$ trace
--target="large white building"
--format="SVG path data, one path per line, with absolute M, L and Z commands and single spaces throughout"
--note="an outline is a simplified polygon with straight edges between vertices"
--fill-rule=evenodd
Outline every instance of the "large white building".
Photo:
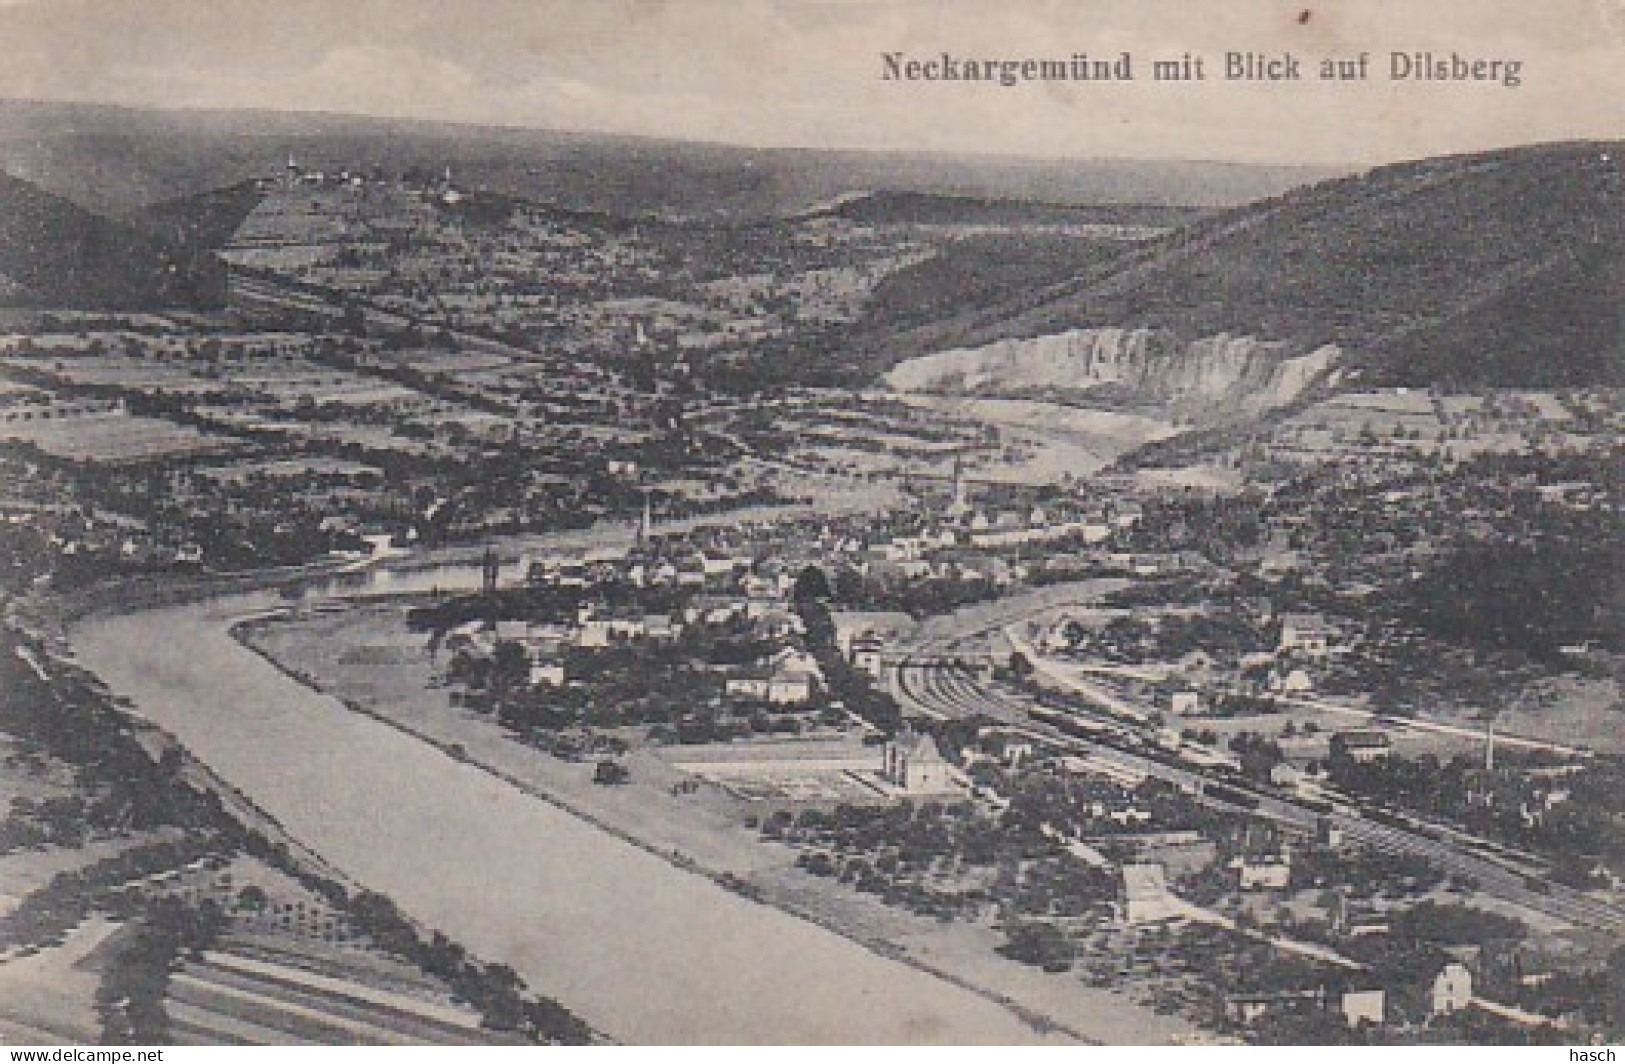
M 1130 925 L 1175 919 L 1185 915 L 1177 898 L 1169 891 L 1163 866 L 1154 862 L 1123 865 L 1120 902 L 1123 919 Z
M 935 739 L 927 734 L 904 730 L 883 747 L 882 778 L 892 786 L 909 794 L 943 794 L 959 791 L 961 786 L 952 765 L 943 757 Z

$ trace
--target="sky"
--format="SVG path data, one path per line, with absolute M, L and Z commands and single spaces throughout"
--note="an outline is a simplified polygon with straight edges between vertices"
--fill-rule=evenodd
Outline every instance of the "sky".
M 169 107 L 313 110 L 673 137 L 761 146 L 919 150 L 1085 158 L 1175 158 L 1345 166 L 1551 140 L 1625 137 L 1625 0 L 741 0 L 0 0 L 0 97 L 91 101 Z M 992 85 L 885 81 L 881 54 L 1007 58 L 1117 55 L 1127 49 L 1138 61 L 1134 83 Z M 1394 50 L 1522 62 L 1521 87 L 1389 81 L 1388 54 Z M 1245 84 L 1213 78 L 1224 51 L 1283 51 L 1304 59 L 1310 80 L 1288 84 Z M 1208 57 L 1210 80 L 1200 84 L 1152 83 L 1147 63 L 1189 52 Z M 1350 58 L 1372 52 L 1372 81 L 1352 84 L 1320 84 L 1311 65 L 1324 57 Z

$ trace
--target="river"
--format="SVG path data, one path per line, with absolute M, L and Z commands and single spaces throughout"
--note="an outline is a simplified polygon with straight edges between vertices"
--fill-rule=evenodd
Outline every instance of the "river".
M 751 902 L 611 835 L 490 775 L 292 680 L 232 639 L 227 628 L 237 618 L 287 603 L 273 593 L 242 593 L 200 602 L 84 619 L 71 634 L 80 661 L 283 824 L 292 834 L 358 882 L 393 898 L 404 911 L 451 936 L 485 959 L 509 963 L 540 993 L 553 996 L 612 1038 L 635 1044 L 1012 1044 L 1042 1041 L 1042 1037 L 997 1003 L 783 912 Z M 477 565 L 409 571 L 377 571 L 310 587 L 309 595 L 448 589 L 478 580 Z

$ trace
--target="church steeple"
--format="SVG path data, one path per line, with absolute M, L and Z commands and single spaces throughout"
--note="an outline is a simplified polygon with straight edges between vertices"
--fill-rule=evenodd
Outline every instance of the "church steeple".
M 641 548 L 646 548 L 652 540 L 653 528 L 652 505 L 650 494 L 646 491 L 644 494 L 642 511 L 636 535 L 636 547 Z

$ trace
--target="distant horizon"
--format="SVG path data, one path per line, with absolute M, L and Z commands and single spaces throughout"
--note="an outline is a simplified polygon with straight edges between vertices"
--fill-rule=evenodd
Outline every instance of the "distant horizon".
M 1365 163 L 1325 164 L 1277 160 L 1242 160 L 1192 156 L 1064 155 L 1032 155 L 993 151 L 796 145 L 788 144 L 759 145 L 725 140 L 610 131 L 320 109 L 134 104 L 92 99 L 38 98 L 0 96 L 0 108 L 9 105 L 99 108 L 154 114 L 253 115 L 336 119 L 363 122 L 394 123 L 515 134 L 530 133 L 588 140 L 638 141 L 763 153 L 845 154 L 865 156 L 898 156 L 1050 165 L 1069 162 L 1104 164 L 1160 164 L 1264 170 L 1302 171 L 1332 177 L 1439 158 L 1460 157 L 1571 144 L 1625 144 L 1625 133 L 1612 137 L 1580 137 L 1537 140 L 1479 148 L 1469 148 L 1432 155 L 1398 157 Z
M 993 12 L 969 0 L 668 0 L 487 0 L 466 7 L 427 0 L 151 0 L 135 6 L 106 0 L 0 0 L 0 99 L 170 111 L 338 116 L 774 150 L 1010 159 L 1185 162 L 1350 171 L 1402 161 L 1546 143 L 1617 139 L 1625 135 L 1617 104 L 1625 68 L 1625 23 L 1604 0 L 1561 0 L 1534 11 L 1517 0 L 1455 0 L 1447 6 L 1352 0 L 1310 10 L 1299 0 L 1235 0 L 1199 13 L 1164 0 L 1018 1 Z M 927 70 L 939 59 L 1008 68 L 1023 61 L 1131 55 L 1139 65 L 1132 79 L 940 77 Z M 1518 66 L 1518 84 L 1447 77 L 1394 78 L 1390 57 L 1409 54 Z M 1310 69 L 1290 80 L 1233 76 L 1216 61 L 1231 54 L 1257 56 L 1261 65 L 1294 55 Z M 1359 55 L 1369 58 L 1370 77 L 1343 84 L 1317 74 L 1315 61 Z M 1209 72 L 1183 85 L 1153 75 L 1159 59 L 1205 55 Z M 886 56 L 916 59 L 919 77 L 900 77 Z
M 627 133 L 589 129 L 322 109 L 281 108 L 260 106 L 224 107 L 209 105 L 152 105 L 91 99 L 2 97 L 0 105 L 101 108 L 150 114 L 255 115 L 405 124 L 510 134 L 530 133 L 568 138 L 648 142 L 723 149 L 742 152 L 832 154 L 1000 161 L 1046 165 L 1069 162 L 1115 164 L 1160 164 L 1304 171 L 1329 174 L 1344 174 L 1441 156 L 1416 156 L 1365 163 L 1326 164 L 1265 160 L 1244 160 L 1191 156 L 1073 155 L 1032 155 L 992 150 L 849 146 L 817 146 L 801 144 L 755 144 L 712 138 L 664 135 L 657 133 Z M 1460 156 L 1567 142 L 1553 139 L 1447 153 Z M 1573 142 L 1587 141 L 1591 138 L 1576 138 Z

